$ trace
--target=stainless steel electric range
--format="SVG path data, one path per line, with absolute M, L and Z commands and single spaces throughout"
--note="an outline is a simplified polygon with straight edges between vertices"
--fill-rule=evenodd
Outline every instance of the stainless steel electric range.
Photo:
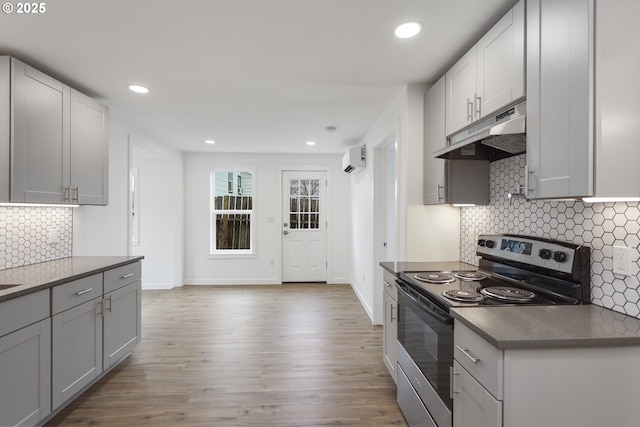
M 486 306 L 525 304 L 530 305 L 585 304 L 590 302 L 589 274 L 590 247 L 535 237 L 505 234 L 501 235 L 481 235 L 477 241 L 476 252 L 480 257 L 478 269 L 473 271 L 458 271 L 403 273 L 397 278 L 398 301 L 398 403 L 410 426 L 451 427 L 453 406 L 451 394 L 451 376 L 453 361 L 453 319 L 449 313 L 451 307 Z

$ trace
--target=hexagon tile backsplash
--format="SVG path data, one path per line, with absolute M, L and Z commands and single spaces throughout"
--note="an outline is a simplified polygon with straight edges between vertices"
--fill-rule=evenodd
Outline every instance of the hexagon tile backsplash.
M 58 208 L 44 207 L 0 207 L 0 270 L 68 257 L 72 255 L 72 231 L 73 217 L 72 208 L 62 207 Z M 49 230 L 57 230 L 58 242 L 54 243 L 49 242 Z
M 479 260 L 475 253 L 475 244 L 480 233 L 513 233 L 538 236 L 591 246 L 591 285 L 592 303 L 640 318 L 640 203 L 599 203 L 591 204 L 578 201 L 527 201 L 519 198 L 509 204 L 507 193 L 517 191 L 518 185 L 524 184 L 525 155 L 521 155 L 490 163 L 490 205 L 484 206 L 461 208 L 461 261 L 477 265 Z M 631 276 L 622 276 L 613 273 L 613 246 L 625 246 L 631 248 Z

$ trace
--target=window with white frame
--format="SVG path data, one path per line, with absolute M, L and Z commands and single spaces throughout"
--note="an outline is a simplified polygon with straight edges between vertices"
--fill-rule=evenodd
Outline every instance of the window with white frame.
M 253 222 L 253 196 L 254 176 L 253 172 L 246 170 L 221 171 L 211 171 L 211 187 L 210 244 L 210 253 L 216 255 L 253 254 L 253 237 L 254 231 Z

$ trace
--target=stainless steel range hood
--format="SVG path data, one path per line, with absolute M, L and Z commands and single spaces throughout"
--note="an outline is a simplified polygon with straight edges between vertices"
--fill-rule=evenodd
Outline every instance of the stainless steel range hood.
M 448 138 L 449 146 L 433 153 L 433 157 L 454 160 L 485 160 L 494 161 L 520 154 L 526 151 L 525 121 L 526 115 L 526 101 L 525 100 L 506 108 L 489 117 L 482 120 L 476 124 L 457 133 Z

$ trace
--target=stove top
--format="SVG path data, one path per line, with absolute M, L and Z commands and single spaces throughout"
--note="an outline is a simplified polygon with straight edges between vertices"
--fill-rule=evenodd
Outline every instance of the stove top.
M 526 304 L 546 305 L 565 304 L 581 304 L 590 302 L 589 281 L 590 248 L 580 245 L 537 237 L 506 234 L 502 235 L 480 235 L 476 247 L 476 252 L 480 257 L 478 270 L 454 271 L 433 271 L 406 273 L 400 274 L 399 279 L 445 310 L 451 307 L 482 305 Z
M 453 307 L 487 305 L 524 304 L 549 305 L 568 303 L 565 299 L 527 289 L 525 284 L 521 285 L 493 276 L 489 272 L 475 271 L 464 271 L 460 272 L 430 272 L 401 274 L 400 277 L 403 281 L 408 282 L 417 290 L 424 295 L 435 301 L 445 308 Z M 432 276 L 437 277 L 438 282 L 430 282 L 423 279 Z

